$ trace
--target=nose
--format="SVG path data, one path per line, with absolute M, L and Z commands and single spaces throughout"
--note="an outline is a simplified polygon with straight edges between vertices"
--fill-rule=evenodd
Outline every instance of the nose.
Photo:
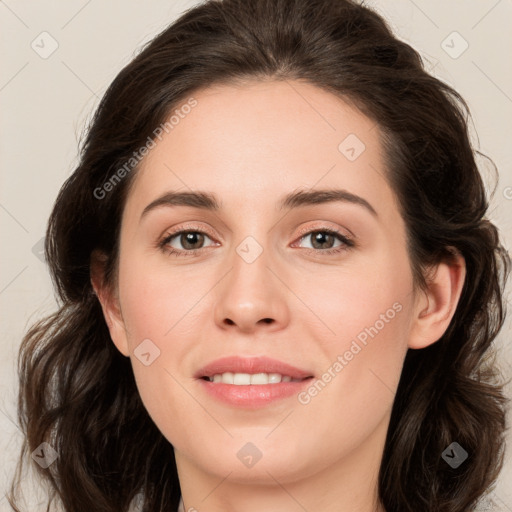
M 244 253 L 235 251 L 230 261 L 230 270 L 221 281 L 217 287 L 217 294 L 214 315 L 216 324 L 223 330 L 229 329 L 247 333 L 254 333 L 259 330 L 263 329 L 268 332 L 272 332 L 285 328 L 289 321 L 290 314 L 288 304 L 290 292 L 285 284 L 286 280 L 275 264 L 270 261 L 267 251 L 263 250 L 252 262 Z

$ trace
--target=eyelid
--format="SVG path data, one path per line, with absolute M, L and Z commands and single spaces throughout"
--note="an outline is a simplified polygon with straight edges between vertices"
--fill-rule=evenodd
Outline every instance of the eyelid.
M 341 229 L 338 226 L 326 224 L 327 221 L 319 221 L 323 224 L 312 226 L 308 226 L 299 230 L 299 238 L 317 231 L 332 231 L 347 239 L 353 241 L 356 237 L 350 230 L 346 229 L 347 233 L 343 233 Z
M 298 233 L 299 238 L 316 230 L 320 231 L 323 230 L 331 230 L 351 240 L 356 237 L 350 230 L 346 229 L 350 234 L 344 234 L 337 226 L 327 226 L 324 220 L 322 225 L 316 226 L 308 226 L 300 229 Z M 195 230 L 207 234 L 211 239 L 216 239 L 216 236 L 212 234 L 212 231 L 202 226 L 195 224 L 187 224 L 183 225 L 179 224 L 177 228 L 171 230 L 167 230 L 163 238 L 166 238 L 185 231 L 191 231 Z
M 211 230 L 202 226 L 194 224 L 179 224 L 177 228 L 168 229 L 163 236 L 165 238 L 171 237 L 181 233 L 190 231 L 193 232 L 198 232 L 203 233 L 207 235 L 211 238 L 215 240 L 216 236 L 213 235 Z
M 351 235 L 342 232 L 340 228 L 326 224 L 327 221 L 316 221 L 323 223 L 319 225 L 305 227 L 299 230 L 298 236 L 293 243 L 300 242 L 304 237 L 316 232 L 329 232 L 339 237 L 343 244 L 348 248 L 355 246 L 356 244 L 354 240 L 356 238 L 351 231 L 347 229 Z M 177 227 L 171 230 L 167 231 L 163 237 L 158 240 L 157 245 L 160 249 L 165 250 L 165 246 L 169 243 L 171 239 L 185 232 L 198 232 L 207 235 L 213 242 L 217 242 L 216 237 L 212 234 L 210 229 L 191 223 L 193 224 L 181 224 Z M 185 255 L 194 255 L 208 247 L 202 247 L 202 248 L 190 250 L 170 249 L 168 251 Z M 331 249 L 319 250 L 304 248 L 305 251 L 310 251 L 328 254 L 331 252 L 337 252 L 337 249 Z

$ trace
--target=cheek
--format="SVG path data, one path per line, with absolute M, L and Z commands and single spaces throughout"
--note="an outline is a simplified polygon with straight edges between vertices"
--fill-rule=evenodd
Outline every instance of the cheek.
M 408 322 L 406 306 L 395 302 L 388 308 L 377 308 L 373 311 L 353 309 L 353 316 L 347 315 L 344 322 L 338 322 L 339 333 L 336 342 L 324 346 L 327 363 L 308 388 L 297 397 L 299 410 L 295 419 L 301 418 L 300 426 L 295 435 L 308 431 L 313 439 L 323 439 L 331 449 L 318 454 L 318 464 L 330 464 L 346 456 L 357 447 L 363 446 L 389 417 L 395 396 L 407 347 L 406 343 Z M 375 314 L 382 310 L 387 322 Z
M 119 274 L 121 306 L 132 366 L 138 390 L 147 412 L 169 441 L 174 437 L 173 426 L 180 411 L 190 408 L 191 400 L 185 389 L 188 384 L 179 372 L 180 365 L 190 348 L 192 338 L 189 332 L 185 332 L 194 315 L 193 304 L 197 302 L 200 291 L 187 281 L 179 270 L 150 266 L 141 258 L 126 258 L 120 261 Z
M 179 268 L 173 267 L 163 259 L 155 264 L 148 258 L 134 254 L 120 263 L 120 285 L 121 307 L 130 345 L 131 353 L 142 340 L 148 338 L 154 341 L 162 350 L 172 337 L 183 328 L 189 315 L 193 315 L 193 305 L 200 297 L 201 291 L 193 276 L 188 276 Z
M 407 320 L 403 325 L 401 320 L 408 319 L 409 304 L 412 297 L 412 277 L 407 253 L 389 246 L 386 250 L 380 245 L 372 250 L 357 255 L 338 266 L 325 267 L 313 272 L 297 274 L 294 279 L 295 286 L 294 290 L 299 297 L 303 297 L 312 314 L 307 316 L 312 318 L 315 331 L 310 333 L 310 338 L 326 348 L 328 354 L 346 350 L 350 348 L 351 341 L 357 338 L 363 344 L 377 337 L 382 341 L 374 349 L 387 344 L 388 333 L 396 331 L 389 339 L 389 343 L 400 343 L 407 330 Z
M 298 399 L 307 411 L 303 418 L 310 423 L 308 428 L 320 430 L 319 435 L 329 436 L 329 424 L 343 425 L 343 433 L 354 440 L 363 439 L 376 427 L 392 406 L 406 351 L 412 310 L 412 279 L 406 254 L 381 253 L 379 259 L 372 256 L 355 268 L 345 271 L 338 270 L 330 276 L 320 276 L 308 297 L 308 302 L 322 321 L 311 328 L 308 337 L 316 340 L 324 356 L 324 367 L 318 369 L 318 378 Z M 317 418 L 324 418 L 323 427 L 318 425 Z

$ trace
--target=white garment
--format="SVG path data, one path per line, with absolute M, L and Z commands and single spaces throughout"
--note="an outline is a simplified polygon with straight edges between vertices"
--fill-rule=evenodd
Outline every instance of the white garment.
M 140 512 L 140 510 L 142 510 L 143 495 L 139 493 L 134 498 L 130 504 L 128 512 Z M 178 512 L 185 512 L 184 505 L 182 498 L 180 497 L 179 505 L 177 511 Z

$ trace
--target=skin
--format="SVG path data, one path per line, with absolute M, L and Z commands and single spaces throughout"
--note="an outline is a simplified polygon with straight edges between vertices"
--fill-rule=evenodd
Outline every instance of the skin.
M 407 348 L 419 349 L 436 342 L 445 332 L 454 313 L 465 276 L 464 260 L 435 267 L 427 292 L 415 290 L 405 240 L 405 227 L 392 189 L 386 179 L 383 153 L 376 124 L 338 97 L 307 83 L 268 81 L 210 87 L 193 94 L 199 104 L 146 155 L 127 200 L 122 218 L 118 279 L 114 290 L 103 284 L 101 264 L 93 257 L 92 280 L 115 346 L 131 360 L 140 395 L 153 421 L 174 447 L 185 509 L 212 512 L 301 511 L 372 512 L 384 510 L 377 498 L 377 478 L 393 401 Z M 301 404 L 295 395 L 256 410 L 241 410 L 210 398 L 192 375 L 206 363 L 228 355 L 257 356 L 266 355 L 310 371 L 318 379 L 350 348 L 352 341 L 398 302 L 401 309 L 308 404 Z M 376 217 L 359 204 L 332 202 L 280 211 L 276 206 L 283 195 L 296 190 L 342 188 L 365 199 L 376 210 Z M 165 191 L 206 191 L 217 195 L 223 207 L 214 213 L 187 206 L 164 206 L 153 210 L 140 220 L 143 209 Z M 156 243 L 179 228 L 207 232 L 203 242 L 197 240 L 198 257 L 178 257 L 164 253 Z M 300 228 L 310 231 L 334 228 L 356 240 L 356 246 L 327 256 L 311 235 L 300 235 Z M 355 134 L 367 148 L 352 162 L 337 147 L 350 134 Z M 161 354 L 147 367 L 133 353 L 143 339 L 151 339 Z M 250 265 L 235 250 L 250 235 L 264 250 Z M 236 455 L 248 441 L 257 446 L 263 457 L 248 469 Z M 171 243 L 176 250 L 187 251 L 178 235 Z M 324 241 L 326 249 L 340 247 L 341 240 Z

